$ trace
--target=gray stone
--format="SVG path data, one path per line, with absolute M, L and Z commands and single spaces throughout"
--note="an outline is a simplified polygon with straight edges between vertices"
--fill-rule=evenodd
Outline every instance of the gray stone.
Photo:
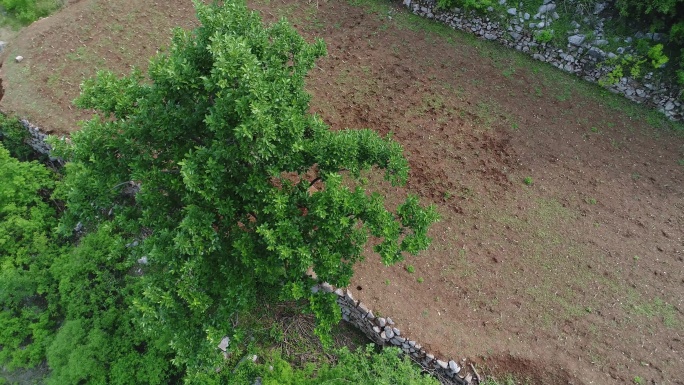
M 516 41 L 519 40 L 521 35 L 519 33 L 515 32 L 510 32 L 509 34 L 512 39 Z
M 394 333 L 391 329 L 387 328 L 384 331 L 387 340 L 388 339 L 392 339 L 394 337 Z
M 146 256 L 144 256 L 137 260 L 137 261 L 139 264 L 146 265 L 148 264 L 148 257 Z
M 460 367 L 455 361 L 451 360 L 448 363 L 449 368 L 452 372 L 457 373 L 462 369 Z
M 19 63 L 24 60 L 24 57 L 22 56 L 16 56 L 15 58 L 15 62 L 18 63 Z
M 499 5 L 505 5 L 507 1 L 505 0 L 499 0 Z
M 498 37 L 494 34 L 490 33 L 487 33 L 484 35 L 485 39 L 490 40 L 494 40 Z
M 377 326 L 373 326 L 373 328 L 372 328 L 374 332 L 379 334 L 381 333 L 381 329 Z
M 400 330 L 398 328 L 394 327 L 392 329 L 395 334 L 395 335 L 400 336 L 401 334 Z
M 674 109 L 675 106 L 673 102 L 672 101 L 668 101 L 665 105 L 665 107 L 664 107 L 666 111 L 670 111 Z
M 580 28 L 580 24 L 573 20 L 570 24 L 572 28 L 576 29 L 579 28 Z
M 542 21 L 538 23 L 536 27 L 540 29 L 545 27 L 546 25 L 547 24 L 543 21 Z
M 366 315 L 369 311 L 368 307 L 364 304 L 361 302 L 359 302 L 357 306 L 357 307 L 363 315 Z
M 537 24 L 535 23 L 529 23 L 529 28 L 532 29 L 536 28 Z
M 334 290 L 334 288 L 329 283 L 325 282 L 323 282 L 320 286 L 320 287 L 324 292 L 329 293 L 333 292 Z
M 430 360 L 434 360 L 435 356 L 434 358 L 434 355 L 428 353 L 427 355 L 426 353 L 426 358 Z
M 442 360 L 437 360 L 436 362 L 439 367 L 443 369 L 447 369 L 448 365 L 447 362 L 441 361 Z
M 597 39 L 599 40 L 595 40 L 593 44 L 599 46 L 604 46 L 609 44 L 609 42 L 607 40 L 603 39 Z
M 607 6 L 607 4 L 605 3 L 596 3 L 595 5 L 594 14 L 597 15 L 603 11 Z
M 517 14 L 517 9 L 515 8 L 509 8 L 507 11 L 508 14 L 512 16 L 516 16 Z
M 345 294 L 345 296 L 348 302 L 352 304 L 354 304 L 354 306 L 356 306 L 356 302 L 353 297 L 353 296 L 350 291 L 347 290 Z
M 560 17 L 560 15 L 556 12 L 555 11 L 552 15 L 553 19 L 558 20 Z
M 610 60 L 611 59 L 617 58 L 617 55 L 611 52 L 609 52 L 608 54 L 607 52 L 607 56 Z
M 547 3 L 549 4 L 545 4 L 539 7 L 538 12 L 540 14 L 551 12 L 555 10 L 556 8 L 556 4 L 554 3 Z
M 580 46 L 584 41 L 586 37 L 583 35 L 578 35 L 580 34 L 576 35 L 573 35 L 569 37 L 568 38 L 568 43 L 575 46 Z
M 0 53 L 3 52 L 7 44 L 8 43 L 4 41 L 0 41 Z
M 344 295 L 343 289 L 339 288 L 334 291 L 334 293 L 339 297 L 343 297 Z
M 225 336 L 221 341 L 218 346 L 218 348 L 224 352 L 226 352 L 228 347 L 230 344 L 230 338 L 227 336 Z
M 394 324 L 393 320 L 389 317 L 387 317 L 386 321 L 388 325 L 394 325 Z
M 388 339 L 386 335 L 385 331 L 383 331 L 380 333 L 380 337 L 384 340 L 387 340 Z
M 370 320 L 376 319 L 375 318 L 375 317 L 372 311 L 373 310 L 369 310 L 367 314 L 366 313 L 366 318 Z
M 645 97 L 646 95 L 645 91 L 642 89 L 637 89 L 636 92 L 637 96 L 641 97 Z
M 622 55 L 625 51 L 626 50 L 622 47 L 618 47 L 616 50 L 616 52 L 618 55 Z
M 537 60 L 542 61 L 546 61 L 546 57 L 545 59 L 544 55 L 537 53 L 536 52 L 533 56 L 534 59 Z
M 376 319 L 378 326 L 383 327 L 385 327 L 386 323 L 386 320 L 384 318 L 380 317 L 379 317 Z
M 587 53 L 587 54 L 597 60 L 602 60 L 605 56 L 605 52 L 595 47 L 591 47 Z
M 528 20 L 530 19 L 530 15 L 529 13 L 525 13 L 523 16 L 524 20 Z

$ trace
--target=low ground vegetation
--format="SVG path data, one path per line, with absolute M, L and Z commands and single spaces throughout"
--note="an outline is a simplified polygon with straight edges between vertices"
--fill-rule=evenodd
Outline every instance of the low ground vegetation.
M 2 9 L 4 15 L 0 17 L 0 23 L 16 28 L 27 25 L 39 19 L 39 18 L 48 16 L 53 12 L 60 8 L 63 4 L 63 0 L 0 0 L 0 9 Z

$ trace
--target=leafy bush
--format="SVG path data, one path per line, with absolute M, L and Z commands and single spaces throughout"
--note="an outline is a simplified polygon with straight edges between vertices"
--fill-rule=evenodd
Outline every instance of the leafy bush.
M 59 300 L 65 319 L 47 350 L 47 361 L 52 370 L 47 384 L 167 384 L 177 371 L 171 364 L 172 353 L 167 340 L 154 341 L 144 334 L 135 320 L 135 312 L 132 301 L 141 296 L 144 278 L 129 274 L 135 267 L 135 261 L 128 257 L 129 253 L 122 238 L 109 225 L 102 225 L 96 232 L 86 235 L 75 248 L 59 256 L 52 265 L 50 270 L 58 282 Z
M 398 144 L 369 130 L 331 132 L 319 118 L 309 114 L 309 96 L 303 89 L 305 76 L 326 49 L 321 40 L 309 45 L 285 20 L 264 29 L 257 14 L 247 10 L 243 2 L 235 1 L 220 6 L 196 4 L 201 26 L 193 32 L 176 29 L 169 54 L 152 60 L 147 81 L 139 72 L 122 78 L 101 71 L 94 80 L 86 81 L 78 105 L 102 112 L 72 136 L 72 144 L 53 142 L 59 156 L 70 160 L 63 183 L 56 195 L 66 200 L 68 209 L 60 225 L 61 233 L 69 236 L 78 222 L 90 233 L 107 222 L 128 234 L 145 234 L 136 250 L 150 260 L 145 272 L 145 286 L 134 302 L 142 325 L 152 338 L 169 341 L 174 350 L 174 364 L 188 369 L 187 383 L 215 382 L 217 368 L 227 364 L 216 347 L 224 336 L 231 336 L 233 350 L 247 337 L 234 317 L 239 312 L 257 306 L 257 292 L 271 292 L 285 300 L 307 298 L 318 322 L 317 331 L 321 338 L 341 318 L 333 295 L 309 291 L 314 281 L 305 274 L 311 266 L 320 280 L 346 287 L 370 235 L 382 239 L 375 249 L 387 265 L 402 260 L 404 252 L 415 253 L 428 247 L 427 227 L 438 218 L 434 207 L 423 208 L 412 195 L 394 212 L 387 210 L 379 193 L 368 194 L 358 183 L 362 171 L 378 167 L 393 184 L 405 184 L 409 167 Z M 76 325 L 65 330 L 87 348 L 90 334 L 75 334 Z M 51 361 L 61 366 L 72 361 L 50 350 Z M 83 320 L 86 329 L 101 330 Z M 108 328 L 103 334 L 116 333 Z
M 657 44 L 649 49 L 648 53 L 648 57 L 651 61 L 653 68 L 659 68 L 666 64 L 670 60 L 663 52 L 663 44 Z
M 440 382 L 429 376 L 421 375 L 420 370 L 406 357 L 401 358 L 400 349 L 392 347 L 386 348 L 379 352 L 375 352 L 372 345 L 368 345 L 365 349 L 361 348 L 354 352 L 344 348 L 338 352 L 338 362 L 334 365 L 324 365 L 318 368 L 311 366 L 301 369 L 293 369 L 289 364 L 278 357 L 273 357 L 267 362 L 263 364 L 255 364 L 250 360 L 245 361 L 231 378 L 230 384 L 245 384 L 254 383 L 256 378 L 260 377 L 263 385 L 314 385 L 323 384 L 352 383 L 360 385 L 436 385 Z
M 43 359 L 44 350 L 51 338 L 50 333 L 56 313 L 56 305 L 54 299 L 55 284 L 49 273 L 50 261 L 59 253 L 59 247 L 51 242 L 51 233 L 57 222 L 55 209 L 44 200 L 54 185 L 54 179 L 49 170 L 35 162 L 21 162 L 11 157 L 8 151 L 0 144 L 0 265 L 2 269 L 0 273 L 0 365 L 6 365 L 10 368 L 34 366 Z
M 547 43 L 554 39 L 554 30 L 544 29 L 545 30 L 535 31 L 534 35 L 535 39 L 536 40 L 541 43 Z
M 0 140 L 4 146 L 10 153 L 11 156 L 24 161 L 29 160 L 33 154 L 33 150 L 26 142 L 30 135 L 26 129 L 24 128 L 16 117 L 9 117 L 0 113 Z
M 461 7 L 467 9 L 482 11 L 495 4 L 494 0 L 437 0 L 437 8 L 447 10 L 457 7 Z
M 48 16 L 62 5 L 62 1 L 58 0 L 0 0 L 0 5 L 12 16 L 22 24 L 27 25 L 40 18 Z

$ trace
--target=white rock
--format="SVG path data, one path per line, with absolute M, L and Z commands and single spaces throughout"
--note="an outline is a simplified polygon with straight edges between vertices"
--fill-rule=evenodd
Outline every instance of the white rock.
M 219 345 L 218 346 L 219 349 L 225 352 L 226 352 L 227 348 L 230 344 L 230 338 L 227 336 L 225 336 L 221 341 Z
M 507 11 L 508 14 L 512 16 L 516 16 L 517 15 L 517 11 L 516 8 L 509 8 Z
M 18 63 L 19 63 L 24 60 L 24 57 L 22 56 L 16 56 L 15 58 L 15 62 Z

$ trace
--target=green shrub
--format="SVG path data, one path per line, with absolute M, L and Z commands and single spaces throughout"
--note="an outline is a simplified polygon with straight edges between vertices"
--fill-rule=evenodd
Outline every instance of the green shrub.
M 42 17 L 46 17 L 56 10 L 59 9 L 62 4 L 62 0 L 0 0 L 0 5 L 7 11 L 9 15 L 18 20 L 20 24 L 27 25 Z
M 31 367 L 43 360 L 45 348 L 51 339 L 50 331 L 54 324 L 54 318 L 57 314 L 54 295 L 55 283 L 49 273 L 49 267 L 51 262 L 59 252 L 60 247 L 52 242 L 52 232 L 57 222 L 55 209 L 45 201 L 54 185 L 54 178 L 49 170 L 37 162 L 21 162 L 10 156 L 9 152 L 0 143 L 0 265 L 2 269 L 0 273 L 0 365 L 5 365 L 9 368 Z
M 679 45 L 684 45 L 684 21 L 681 21 L 671 26 L 669 36 L 670 41 L 671 41 Z
M 535 39 L 536 40 L 541 43 L 547 43 L 554 39 L 554 30 L 544 29 L 545 30 L 535 31 L 534 35 Z
M 656 44 L 649 49 L 648 53 L 648 57 L 651 61 L 652 66 L 657 69 L 661 67 L 669 61 L 669 59 L 663 52 L 663 44 Z
M 460 7 L 465 9 L 481 11 L 486 9 L 491 6 L 494 6 L 495 2 L 492 0 L 437 0 L 437 8 L 439 9 L 448 10 L 456 7 Z
M 25 142 L 30 138 L 30 134 L 22 125 L 17 117 L 9 117 L 0 113 L 0 140 L 6 149 L 10 152 L 11 156 L 23 161 L 29 160 L 35 151 Z
M 171 364 L 172 353 L 167 340 L 155 341 L 143 332 L 135 319 L 136 315 L 133 304 L 136 298 L 140 298 L 143 287 L 143 278 L 130 274 L 135 265 L 123 240 L 109 225 L 102 225 L 94 232 L 85 236 L 75 248 L 63 253 L 55 260 L 50 269 L 58 283 L 59 300 L 65 319 L 47 350 L 47 361 L 51 371 L 47 384 L 74 384 L 78 383 L 101 384 L 167 384 L 170 378 L 176 375 L 177 370 Z
M 407 356 L 402 356 L 399 348 L 389 347 L 384 349 L 380 352 L 376 352 L 372 344 L 352 352 L 345 348 L 338 351 L 338 362 L 333 365 L 324 365 L 318 368 L 311 365 L 300 369 L 293 368 L 286 362 L 277 356 L 272 357 L 264 364 L 255 364 L 248 360 L 238 367 L 237 372 L 230 375 L 229 384 L 245 384 L 254 383 L 256 377 L 261 377 L 263 385 L 308 385 L 331 384 L 384 385 L 436 385 L 440 383 L 434 378 L 422 375 L 421 370 L 410 361 Z

